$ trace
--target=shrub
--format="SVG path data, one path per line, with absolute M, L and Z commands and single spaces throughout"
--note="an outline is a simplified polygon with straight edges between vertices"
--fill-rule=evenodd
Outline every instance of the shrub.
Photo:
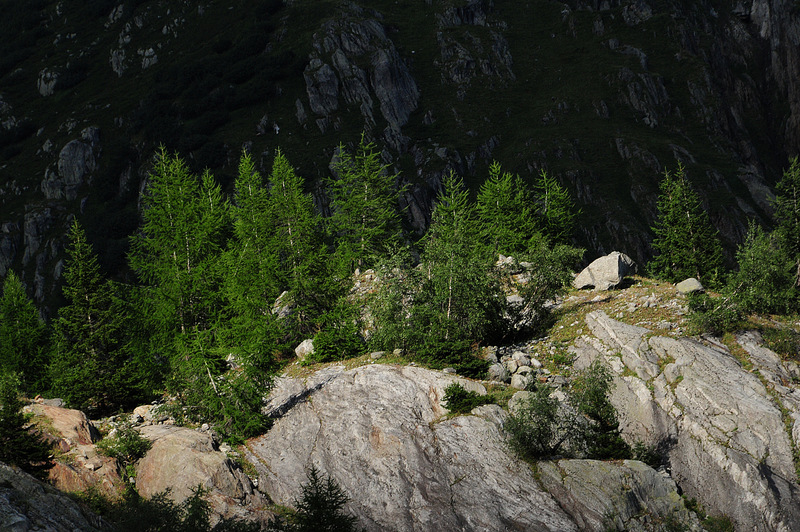
M 767 328 L 761 331 L 766 347 L 783 357 L 797 360 L 800 355 L 800 332 L 794 330 L 789 328 L 780 327 L 778 328 Z
M 143 437 L 137 430 L 131 427 L 125 427 L 118 430 L 115 436 L 105 438 L 98 443 L 97 447 L 100 452 L 105 455 L 117 459 L 124 465 L 132 464 L 144 456 L 151 447 L 152 442 Z
M 46 477 L 48 469 L 53 465 L 50 459 L 50 448 L 40 437 L 37 433 L 30 431 L 27 427 L 30 418 L 21 412 L 23 404 L 19 399 L 19 377 L 14 373 L 0 373 L 0 462 L 16 466 L 36 477 L 42 479 Z
M 311 362 L 326 362 L 346 359 L 360 355 L 364 349 L 364 344 L 359 332 L 359 323 L 357 319 L 357 311 L 355 307 L 349 304 L 341 303 L 323 316 L 321 329 L 314 338 L 314 352 L 308 357 Z
M 611 377 L 607 369 L 596 361 L 584 372 L 576 377 L 568 392 L 566 404 L 562 404 L 551 395 L 549 387 L 541 386 L 525 400 L 517 412 L 510 415 L 505 424 L 510 446 L 521 458 L 534 460 L 559 455 L 579 455 L 595 459 L 623 459 L 631 457 L 631 449 L 620 435 L 615 409 L 608 399 L 611 382 Z
M 587 448 L 588 458 L 601 459 L 623 459 L 631 457 L 631 450 L 627 443 L 621 438 L 615 409 L 608 399 L 612 378 L 607 368 L 596 360 L 587 370 L 574 379 L 569 396 L 570 402 L 578 411 L 586 416 L 592 421 L 584 434 Z
M 463 414 L 471 412 L 472 409 L 485 404 L 489 404 L 493 402 L 493 397 L 489 395 L 480 395 L 473 391 L 466 390 L 462 385 L 457 382 L 452 382 L 445 390 L 444 400 L 448 409 L 453 413 Z
M 725 295 L 721 297 L 713 298 L 705 294 L 689 294 L 688 303 L 690 312 L 689 321 L 693 334 L 706 333 L 719 335 L 736 330 L 740 326 L 743 316 L 742 310 L 730 295 Z

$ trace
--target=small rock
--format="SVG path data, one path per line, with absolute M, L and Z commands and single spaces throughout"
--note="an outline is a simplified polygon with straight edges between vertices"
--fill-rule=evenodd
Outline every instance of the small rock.
M 509 373 L 514 374 L 520 365 L 514 360 L 512 359 L 505 362 L 505 366 Z
M 456 373 L 456 369 L 451 367 L 447 367 L 449 368 L 444 368 L 442 371 L 445 373 L 451 374 L 455 374 Z
M 384 357 L 386 353 L 384 352 L 386 351 L 378 351 L 370 353 L 370 358 L 373 360 L 378 360 Z
M 511 379 L 511 384 L 510 382 L 511 387 L 523 390 L 527 387 L 531 380 L 528 375 L 518 374 L 514 374 Z
M 700 281 L 695 278 L 688 278 L 676 284 L 676 288 L 680 293 L 685 294 L 704 291 L 704 288 L 700 282 Z
M 487 372 L 488 376 L 488 380 L 492 381 L 501 382 L 506 382 L 510 379 L 510 375 L 506 368 L 500 363 L 495 363 L 489 367 Z
M 297 346 L 295 350 L 296 355 L 299 360 L 304 360 L 306 357 L 314 352 L 313 339 L 306 339 Z

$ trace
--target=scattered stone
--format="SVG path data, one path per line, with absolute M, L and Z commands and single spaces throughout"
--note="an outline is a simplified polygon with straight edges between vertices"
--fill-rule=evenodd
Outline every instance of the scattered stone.
M 313 354 L 314 350 L 313 343 L 313 339 L 307 339 L 302 342 L 295 348 L 295 352 L 297 359 L 301 361 L 305 359 L 308 355 Z
M 378 351 L 370 353 L 370 358 L 373 360 L 377 360 L 382 359 L 386 355 L 385 351 Z
M 510 374 L 503 364 L 498 363 L 490 365 L 487 371 L 488 376 L 488 380 L 492 381 L 501 382 L 507 382 L 511 379 Z

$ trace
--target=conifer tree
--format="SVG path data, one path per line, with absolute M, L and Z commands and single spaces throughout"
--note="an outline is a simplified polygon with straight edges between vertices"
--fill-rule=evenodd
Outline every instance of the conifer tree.
M 574 230 L 575 221 L 579 213 L 567 190 L 559 184 L 557 180 L 542 170 L 534 188 L 536 201 L 538 205 L 539 223 L 543 234 L 553 243 L 567 244 Z
M 234 204 L 232 208 L 233 236 L 229 243 L 226 259 L 225 289 L 229 316 L 228 329 L 230 336 L 226 342 L 230 349 L 247 359 L 247 367 L 266 376 L 273 364 L 272 355 L 279 341 L 276 320 L 272 313 L 272 305 L 279 293 L 276 256 L 270 248 L 270 242 L 273 231 L 268 213 L 268 193 L 260 173 L 256 171 L 251 156 L 244 152 L 240 160 L 239 171 L 235 184 Z
M 775 218 L 778 223 L 777 233 L 785 252 L 795 261 L 795 283 L 800 287 L 800 162 L 796 156 L 790 160 L 790 167 L 785 171 L 781 180 L 776 187 Z
M 23 404 L 19 398 L 19 381 L 17 375 L 11 372 L 0 371 L 0 462 L 15 465 L 21 469 L 42 480 L 47 477 L 47 470 L 53 466 L 50 458 L 51 448 L 34 432 L 30 432 L 27 427 L 28 421 L 22 410 Z
M 491 256 L 479 241 L 473 205 L 469 201 L 467 193 L 460 178 L 450 174 L 443 182 L 443 189 L 433 210 L 431 226 L 425 238 L 422 256 L 422 285 L 415 297 L 411 312 L 411 324 L 412 344 L 419 345 L 421 350 L 438 356 L 448 350 L 456 350 L 459 345 L 463 347 L 472 341 L 484 338 L 491 324 L 500 317 L 500 291 L 493 277 L 488 274 L 493 263 Z
M 218 185 L 207 171 L 199 178 L 191 174 L 185 162 L 176 156 L 169 156 L 163 148 L 157 156 L 155 167 L 149 177 L 143 200 L 143 224 L 140 232 L 132 238 L 129 262 L 146 286 L 152 302 L 153 321 L 167 330 L 184 334 L 196 326 L 207 328 L 218 312 L 221 300 L 220 257 L 229 229 L 229 208 Z
M 13 372 L 20 374 L 23 387 L 28 391 L 43 391 L 45 384 L 48 344 L 47 329 L 32 301 L 27 297 L 23 284 L 13 271 L 9 271 L 3 284 L 2 298 L 0 298 L 0 371 Z
M 397 187 L 398 176 L 390 172 L 387 165 L 381 163 L 380 154 L 373 143 L 367 143 L 363 134 L 355 154 L 350 154 L 343 146 L 339 145 L 339 159 L 335 166 L 338 177 L 330 181 L 330 189 L 332 200 L 332 211 L 331 224 L 336 243 L 336 255 L 341 275 L 348 275 L 357 269 L 373 268 L 380 258 L 396 250 L 401 244 L 403 239 L 398 200 L 402 190 Z
M 499 163 L 495 162 L 489 167 L 489 178 L 482 185 L 477 197 L 477 212 L 481 227 L 481 235 L 483 240 L 491 249 L 494 255 L 500 253 L 509 254 L 519 258 L 527 249 L 531 239 L 537 232 L 537 224 L 533 210 L 535 206 L 533 194 L 531 190 L 518 175 L 514 176 L 507 172 L 503 172 Z
M 311 196 L 303 192 L 301 180 L 281 151 L 277 151 L 269 181 L 269 195 L 266 206 L 271 233 L 267 244 L 269 252 L 277 261 L 276 273 L 279 289 L 288 291 L 295 309 L 289 318 L 293 330 L 300 334 L 307 334 L 313 330 L 325 310 L 331 306 L 336 288 L 331 277 L 321 232 L 321 220 L 315 212 Z
M 649 267 L 655 275 L 671 282 L 679 281 L 691 277 L 711 282 L 722 267 L 722 249 L 717 230 L 713 226 L 701 203 L 700 199 L 685 176 L 683 166 L 679 164 L 677 171 L 674 175 L 667 170 L 660 184 L 660 193 L 657 204 L 658 214 L 655 226 L 651 227 L 655 235 L 652 245 L 657 253 L 654 259 L 649 263 Z
M 131 382 L 133 370 L 126 344 L 126 326 L 124 308 L 115 293 L 114 285 L 102 275 L 94 252 L 77 220 L 73 220 L 69 235 L 70 243 L 67 249 L 67 259 L 63 275 L 64 281 L 63 292 L 68 304 L 60 308 L 54 330 L 54 350 L 49 370 L 53 392 L 64 399 L 72 407 L 99 412 L 107 412 L 135 398 L 135 383 Z

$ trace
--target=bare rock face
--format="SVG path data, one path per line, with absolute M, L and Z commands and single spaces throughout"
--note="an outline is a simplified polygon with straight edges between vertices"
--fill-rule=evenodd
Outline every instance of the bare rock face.
M 107 525 L 97 516 L 92 514 L 84 507 L 49 485 L 40 482 L 25 473 L 0 462 L 0 530 L 12 532 L 42 531 L 55 532 L 90 532 L 108 529 Z
M 681 530 L 701 531 L 701 526 L 696 515 L 685 508 L 674 481 L 664 474 L 656 471 L 642 462 L 627 460 L 620 463 L 591 460 L 562 460 L 539 463 L 540 481 L 558 501 L 561 507 L 573 517 L 580 530 L 601 532 L 608 530 L 652 530 L 648 523 L 671 519 L 682 524 Z
M 258 519 L 262 517 L 264 502 L 259 493 L 255 491 L 248 477 L 222 452 L 218 449 L 212 437 L 208 434 L 187 428 L 170 425 L 151 425 L 140 428 L 141 435 L 152 441 L 153 445 L 146 455 L 137 463 L 136 487 L 141 495 L 148 498 L 170 488 L 170 497 L 178 504 L 192 495 L 192 490 L 200 484 L 211 491 L 207 497 L 215 515 L 227 518 Z
M 742 338 L 742 345 L 751 352 L 750 361 L 760 372 L 747 372 L 726 347 L 711 341 L 704 343 L 694 339 L 650 336 L 650 330 L 617 322 L 600 311 L 587 314 L 586 321 L 593 335 L 577 342 L 573 349 L 577 357 L 576 368 L 587 365 L 594 359 L 604 360 L 617 374 L 612 401 L 618 412 L 623 432 L 629 441 L 641 440 L 662 450 L 667 456 L 672 476 L 687 496 L 697 498 L 710 513 L 728 515 L 738 530 L 787 531 L 800 529 L 800 489 L 793 460 L 793 438 L 797 438 L 797 421 L 800 417 L 795 389 L 787 385 L 792 370 L 773 353 L 759 346 L 753 337 Z M 784 411 L 791 422 L 788 432 Z
M 84 491 L 90 488 L 96 489 L 108 497 L 115 498 L 122 483 L 117 460 L 99 454 L 93 445 L 101 438 L 98 432 L 83 412 L 45 404 L 32 404 L 25 409 L 32 413 L 44 436 L 51 444 L 70 459 L 56 463 L 49 471 L 49 480 L 54 486 L 63 491 L 70 492 Z
M 486 407 L 476 410 L 480 415 L 441 420 L 446 410 L 441 404 L 445 386 L 457 380 L 469 388 L 485 393 L 481 385 L 446 374 L 418 368 L 375 365 L 342 372 L 325 382 L 306 402 L 299 403 L 274 425 L 269 433 L 249 442 L 250 459 L 260 470 L 259 486 L 277 503 L 290 505 L 300 494 L 299 486 L 306 482 L 306 471 L 312 464 L 335 479 L 352 499 L 348 509 L 358 516 L 360 525 L 372 531 L 385 530 L 576 530 L 575 525 L 548 494 L 539 488 L 528 466 L 508 455 L 497 420 L 503 418 L 499 407 Z
M 79 189 L 90 177 L 97 167 L 97 161 L 100 151 L 99 127 L 88 127 L 82 131 L 81 138 L 70 141 L 60 151 L 57 164 L 57 170 L 48 169 L 40 187 L 46 198 L 51 199 L 65 199 L 70 201 L 77 198 Z

